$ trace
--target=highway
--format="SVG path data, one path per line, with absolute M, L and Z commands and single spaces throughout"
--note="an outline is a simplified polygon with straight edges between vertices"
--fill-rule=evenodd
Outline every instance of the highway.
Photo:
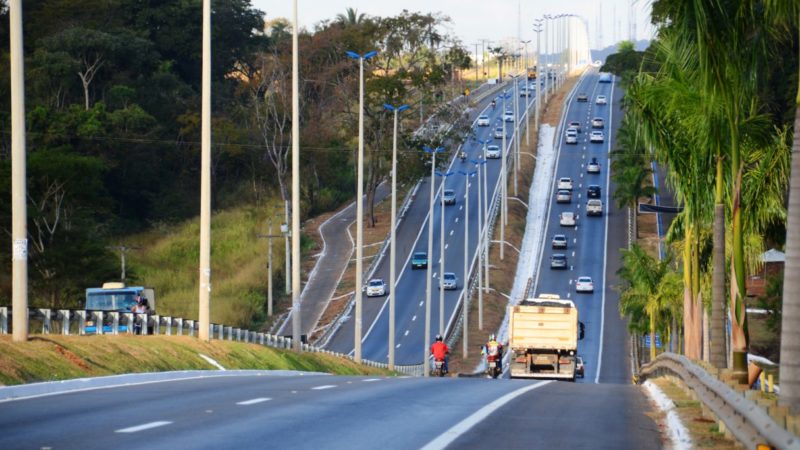
M 429 208 L 430 179 L 422 182 L 410 207 L 398 228 L 398 240 L 396 322 L 396 363 L 401 365 L 420 364 L 423 358 L 426 285 L 426 270 L 411 270 L 409 258 L 414 251 L 427 251 L 428 237 L 427 221 Z M 466 188 L 464 178 L 458 171 L 475 171 L 476 165 L 452 157 L 441 172 L 455 172 L 444 180 L 444 187 L 456 191 L 457 204 L 444 207 L 445 251 L 445 271 L 454 272 L 459 279 L 459 289 L 445 292 L 444 322 L 445 328 L 452 316 L 461 294 L 461 287 L 465 278 L 463 274 L 465 202 Z M 388 358 L 388 297 L 368 298 L 364 297 L 362 358 L 385 363 Z M 473 138 L 464 143 L 462 148 L 467 152 L 469 160 L 476 160 L 482 157 L 483 143 L 501 145 L 502 139 L 493 139 L 494 128 L 502 125 L 503 101 L 501 96 L 493 110 L 489 105 L 491 98 L 485 99 L 474 117 L 483 112 L 491 117 L 491 126 L 473 126 Z M 442 179 L 437 177 L 435 187 L 437 191 L 433 214 L 433 254 L 429 256 L 433 272 L 431 315 L 431 340 L 439 331 L 439 296 L 438 281 L 442 271 L 440 263 L 441 207 L 438 195 Z M 477 175 L 470 178 L 469 259 L 471 264 L 476 257 L 478 225 L 478 190 Z M 328 343 L 327 349 L 350 354 L 354 347 L 354 318 L 350 317 Z M 499 186 L 501 159 L 490 159 L 485 166 L 488 174 L 487 183 L 490 202 Z M 389 251 L 377 267 L 374 277 L 389 281 Z M 519 120 L 522 111 L 533 106 L 534 97 L 519 97 L 519 110 L 514 119 Z M 513 110 L 513 86 L 508 89 L 506 109 Z M 506 145 L 511 146 L 512 122 L 506 122 Z M 528 82 L 523 78 L 515 80 L 522 85 Z M 452 155 L 456 149 L 447 149 Z
M 54 448 L 59 449 L 116 448 L 121 449 L 216 448 L 289 448 L 293 449 L 414 448 L 578 448 L 653 449 L 661 447 L 657 426 L 643 413 L 648 409 L 635 387 L 614 385 L 584 386 L 580 384 L 515 380 L 348 377 L 257 372 L 230 374 L 220 372 L 208 377 L 147 383 L 149 374 L 138 375 L 143 382 L 106 388 L 0 402 L 0 449 Z
M 557 141 L 558 158 L 545 237 L 544 252 L 534 285 L 535 294 L 550 293 L 572 300 L 578 309 L 580 319 L 585 325 L 585 337 L 579 344 L 579 351 L 585 363 L 585 382 L 599 382 L 603 381 L 624 382 L 630 380 L 630 369 L 627 365 L 627 334 L 618 312 L 618 295 L 608 277 L 616 281 L 618 249 L 626 246 L 626 214 L 614 207 L 611 195 L 609 152 L 613 147 L 613 139 L 621 118 L 619 106 L 621 92 L 615 90 L 616 83 L 599 83 L 597 72 L 583 78 L 575 91 L 576 95 L 568 103 L 563 125 L 558 128 Z M 604 215 L 588 217 L 586 213 L 587 189 L 590 184 L 600 186 Z M 572 199 L 570 203 L 556 203 L 556 185 L 560 177 L 570 177 L 573 182 Z M 591 143 L 588 138 L 592 130 L 591 120 L 596 117 L 603 118 L 604 126 L 601 130 L 605 136 L 604 143 Z M 566 123 L 580 121 L 581 128 L 577 144 L 565 144 Z M 594 293 L 576 293 L 575 280 L 581 276 L 592 277 Z M 567 254 L 567 270 L 550 268 L 550 257 L 557 253 Z M 578 219 L 575 227 L 560 226 L 559 215 L 563 212 L 574 212 Z M 554 234 L 565 234 L 568 244 L 567 249 L 553 249 L 550 242 Z M 591 158 L 597 158 L 601 166 L 600 173 L 588 173 L 586 167 Z M 594 100 L 602 94 L 608 99 L 608 105 L 597 105 Z M 577 93 L 586 93 L 588 102 L 577 102 Z M 602 378 L 603 363 L 609 365 Z

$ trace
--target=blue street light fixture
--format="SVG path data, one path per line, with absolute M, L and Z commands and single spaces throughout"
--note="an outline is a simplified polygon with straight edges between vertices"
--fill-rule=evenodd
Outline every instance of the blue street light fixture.
M 467 287 L 469 278 L 468 267 L 469 241 L 469 178 L 475 175 L 478 171 L 464 171 L 460 170 L 457 172 L 465 177 L 465 210 L 464 233 L 464 256 L 462 282 L 462 296 L 463 324 L 462 329 L 463 333 L 462 340 L 462 348 L 463 358 L 466 359 L 468 355 L 468 314 L 469 306 L 467 298 Z
M 347 56 L 359 60 L 360 67 L 359 84 L 359 139 L 357 169 L 357 213 L 356 222 L 357 226 L 356 233 L 357 237 L 356 248 L 355 301 L 356 305 L 354 342 L 354 359 L 357 363 L 361 363 L 362 319 L 362 282 L 363 230 L 363 202 L 364 130 L 364 61 L 376 55 L 377 51 L 371 51 L 363 55 L 350 51 L 346 51 Z
M 394 123 L 393 146 L 392 159 L 391 212 L 390 253 L 390 280 L 389 303 L 389 324 L 388 347 L 389 352 L 388 361 L 389 370 L 394 370 L 395 350 L 395 311 L 396 255 L 396 196 L 397 146 L 398 114 L 410 107 L 407 105 L 403 105 L 396 107 L 390 104 L 384 103 L 384 108 L 394 112 Z
M 424 357 L 423 366 L 424 377 L 428 377 L 430 372 L 430 325 L 432 277 L 432 266 L 431 261 L 433 233 L 433 214 L 436 154 L 446 151 L 444 147 L 438 147 L 434 149 L 424 145 L 423 150 L 431 155 L 430 200 L 429 204 L 428 225 L 428 247 L 427 251 L 428 259 L 426 278 L 426 294 L 425 317 Z

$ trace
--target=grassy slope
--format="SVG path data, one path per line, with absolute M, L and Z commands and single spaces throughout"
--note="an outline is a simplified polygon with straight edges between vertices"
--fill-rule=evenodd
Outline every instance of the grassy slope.
M 212 218 L 212 291 L 211 322 L 250 328 L 252 323 L 260 323 L 263 319 L 266 301 L 266 271 L 267 239 L 258 239 L 257 234 L 267 234 L 268 208 L 241 207 L 215 213 Z M 130 265 L 137 278 L 137 283 L 156 288 L 157 308 L 160 314 L 189 318 L 197 318 L 199 227 L 197 218 L 180 224 L 158 229 L 127 238 L 127 244 L 141 247 L 129 256 Z M 284 264 L 284 252 L 283 239 L 274 239 L 273 244 L 273 277 L 281 272 Z M 275 219 L 273 234 L 279 234 L 279 219 Z M 276 299 L 282 290 L 275 286 Z
M 8 385 L 128 373 L 180 370 L 215 370 L 213 366 L 198 355 L 203 354 L 213 359 L 227 369 L 260 369 L 265 370 L 282 369 L 323 372 L 349 375 L 372 374 L 390 374 L 384 370 L 366 367 L 333 356 L 310 353 L 297 354 L 286 350 L 280 350 L 253 344 L 214 340 L 208 343 L 186 336 L 179 337 L 153 336 L 76 336 L 40 335 L 23 344 L 12 343 L 10 336 L 0 336 L 0 384 Z

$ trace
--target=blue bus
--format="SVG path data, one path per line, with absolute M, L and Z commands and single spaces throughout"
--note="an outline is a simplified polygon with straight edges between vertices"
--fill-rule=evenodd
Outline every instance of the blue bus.
M 150 314 L 155 311 L 155 295 L 153 289 L 140 286 L 127 286 L 123 283 L 113 282 L 115 283 L 104 283 L 102 288 L 90 288 L 86 289 L 85 309 L 91 311 L 116 312 L 124 313 L 131 312 L 132 308 L 136 303 L 137 295 L 148 300 Z M 92 321 L 88 321 L 84 332 L 88 334 L 93 334 L 97 333 L 97 326 Z M 103 324 L 103 333 L 110 333 L 112 330 L 110 325 Z M 120 325 L 119 332 L 128 332 L 126 325 Z

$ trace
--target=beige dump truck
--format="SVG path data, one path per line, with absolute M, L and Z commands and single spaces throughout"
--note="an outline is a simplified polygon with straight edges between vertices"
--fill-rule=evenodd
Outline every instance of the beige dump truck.
M 530 378 L 575 380 L 577 348 L 580 328 L 577 309 L 572 301 L 560 299 L 556 294 L 541 294 L 538 298 L 524 300 L 519 305 L 511 306 L 509 326 L 510 372 L 511 378 Z

